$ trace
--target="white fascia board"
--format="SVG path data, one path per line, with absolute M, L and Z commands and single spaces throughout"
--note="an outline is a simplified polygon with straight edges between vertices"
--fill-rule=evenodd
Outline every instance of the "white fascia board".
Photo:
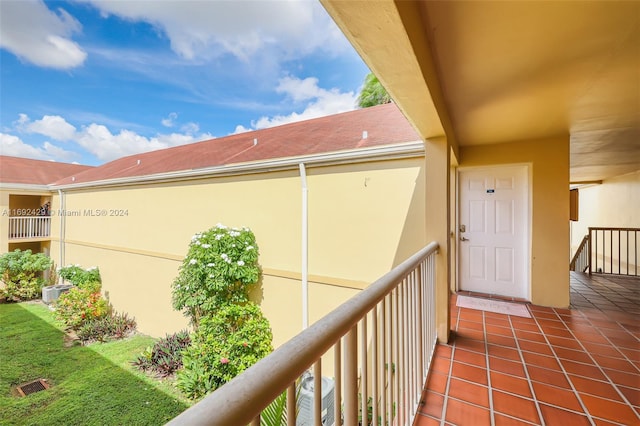
M 48 193 L 52 191 L 49 185 L 30 184 L 16 183 L 12 183 L 2 182 L 0 185 L 0 190 L 7 190 L 39 192 L 46 192 Z
M 240 163 L 190 170 L 162 173 L 149 175 L 110 179 L 73 184 L 49 186 L 50 190 L 70 190 L 94 187 L 134 185 L 144 183 L 158 183 L 170 181 L 190 180 L 211 177 L 263 173 L 294 169 L 298 169 L 300 163 L 304 163 L 308 167 L 312 167 L 359 163 L 377 160 L 389 160 L 414 157 L 424 155 L 425 150 L 423 141 L 419 140 L 400 144 L 388 145 L 376 147 L 303 156 L 280 158 L 256 162 Z

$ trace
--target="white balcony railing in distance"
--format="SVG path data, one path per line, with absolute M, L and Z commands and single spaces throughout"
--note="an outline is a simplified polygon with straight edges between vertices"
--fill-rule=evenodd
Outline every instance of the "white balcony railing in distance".
M 15 216 L 13 217 L 9 217 L 9 226 L 8 237 L 10 240 L 15 239 L 27 239 L 44 238 L 50 236 L 51 222 L 51 216 Z
M 313 369 L 315 389 L 321 389 L 322 357 L 333 356 L 334 397 L 332 417 L 336 425 L 355 426 L 359 424 L 388 425 L 411 425 L 416 414 L 437 339 L 435 316 L 435 262 L 438 246 L 434 241 L 352 298 L 284 344 L 272 353 L 168 423 L 170 425 L 260 425 L 260 413 L 283 392 L 287 391 L 287 426 L 296 425 L 296 383 L 304 372 Z M 324 425 L 323 417 L 328 415 L 322 406 L 322 392 L 313 392 L 313 425 Z M 359 414 L 371 412 L 369 422 L 366 415 L 360 424 Z

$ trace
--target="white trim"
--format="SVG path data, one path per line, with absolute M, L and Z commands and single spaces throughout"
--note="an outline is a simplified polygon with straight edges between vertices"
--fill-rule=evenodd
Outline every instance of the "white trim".
M 12 190 L 27 191 L 48 192 L 46 193 L 52 192 L 51 188 L 46 184 L 32 184 L 14 183 L 0 182 L 0 190 Z
M 364 162 L 376 159 L 396 159 L 412 157 L 418 155 L 424 155 L 424 145 L 422 141 L 414 141 L 406 143 L 352 150 L 293 157 L 280 158 L 264 161 L 232 164 L 192 170 L 186 170 L 148 175 L 109 179 L 74 184 L 58 185 L 50 185 L 49 189 L 77 189 L 102 186 L 131 185 L 141 183 L 153 182 L 154 183 L 179 180 L 204 178 L 214 176 L 223 176 L 260 173 L 298 169 L 300 163 L 304 162 L 306 166 L 324 166 L 348 163 Z
M 308 328 L 308 321 L 309 317 L 308 310 L 309 303 L 308 290 L 308 193 L 307 178 L 305 164 L 301 162 L 299 165 L 301 182 L 301 191 L 302 203 L 301 208 L 302 212 L 301 219 L 302 226 L 301 251 L 302 262 L 301 267 L 302 303 L 302 330 Z

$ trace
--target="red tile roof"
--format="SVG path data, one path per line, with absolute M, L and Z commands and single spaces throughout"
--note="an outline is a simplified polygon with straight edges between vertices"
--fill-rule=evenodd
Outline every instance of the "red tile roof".
M 80 173 L 94 168 L 95 167 L 80 165 L 38 160 L 0 155 L 0 183 L 5 183 L 39 185 L 46 185 L 70 175 Z
M 239 163 L 256 162 L 273 159 L 318 154 L 416 141 L 420 138 L 394 103 L 382 105 L 290 124 L 218 138 L 201 142 L 124 157 L 105 164 L 99 167 L 58 180 L 54 185 L 63 185 L 99 181 L 109 179 L 145 176 L 161 173 L 184 171 Z M 367 131 L 367 137 L 363 140 L 363 131 Z

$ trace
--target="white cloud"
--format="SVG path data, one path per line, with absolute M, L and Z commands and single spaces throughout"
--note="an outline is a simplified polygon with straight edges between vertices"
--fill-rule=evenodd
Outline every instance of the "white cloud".
M 94 123 L 84 126 L 79 130 L 60 116 L 44 116 L 39 120 L 32 121 L 26 114 L 19 114 L 19 118 L 13 124 L 15 129 L 9 129 L 18 132 L 43 135 L 56 140 L 75 143 L 102 161 L 110 161 L 121 157 L 144 152 L 176 146 L 213 138 L 209 133 L 199 133 L 199 124 L 191 122 L 184 125 L 182 129 L 183 133 L 157 134 L 153 137 L 147 137 L 130 130 L 125 129 L 113 134 L 106 125 Z M 3 132 L 0 144 L 3 154 L 30 158 L 65 161 L 75 160 L 81 156 L 77 153 L 63 149 L 46 141 L 39 147 L 23 142 L 19 137 Z
M 178 114 L 174 112 L 170 112 L 172 113 L 169 113 L 168 117 L 161 120 L 161 124 L 166 127 L 173 127 L 178 116 Z
M 61 116 L 53 116 L 45 115 L 42 119 L 29 123 L 28 122 L 28 116 L 25 120 L 26 115 L 21 114 L 19 121 L 23 124 L 26 131 L 33 133 L 37 133 L 51 138 L 58 141 L 68 141 L 73 139 L 76 132 L 76 128 L 70 124 Z
M 44 160 L 50 160 L 71 161 L 80 158 L 78 154 L 74 152 L 65 150 L 48 142 L 44 142 L 42 147 L 36 147 L 26 143 L 16 136 L 4 133 L 0 133 L 0 152 L 3 155 L 20 157 Z
M 181 145 L 212 138 L 211 134 L 202 134 L 198 135 L 174 133 L 168 134 L 159 134 L 154 137 L 146 137 L 129 130 L 121 130 L 118 134 L 113 134 L 106 126 L 93 123 L 85 127 L 76 135 L 75 140 L 82 147 L 102 161 L 110 161 L 125 156 Z
M 284 95 L 296 103 L 306 103 L 305 109 L 301 113 L 294 112 L 287 115 L 277 115 L 270 117 L 264 116 L 252 122 L 250 129 L 241 125 L 236 126 L 235 133 L 242 133 L 250 130 L 261 129 L 324 116 L 353 110 L 356 106 L 357 95 L 353 92 L 343 92 L 334 88 L 328 90 L 318 86 L 318 79 L 314 77 L 304 79 L 288 76 L 279 80 L 276 92 Z
M 319 3 L 305 0 L 281 1 L 161 1 L 155 2 L 83 0 L 92 4 L 106 16 L 113 15 L 136 22 L 143 21 L 151 24 L 167 35 L 174 51 L 186 59 L 218 57 L 226 52 L 244 61 L 257 54 L 272 56 L 272 52 L 279 52 L 278 57 L 292 58 L 302 56 L 319 49 L 333 53 L 343 52 L 348 46 L 344 37 Z
M 18 125 L 23 125 L 29 122 L 30 120 L 28 116 L 28 115 L 21 113 L 19 115 L 19 119 L 13 124 Z
M 322 96 L 324 89 L 322 89 L 318 86 L 319 80 L 314 77 L 310 77 L 303 79 L 296 78 L 296 77 L 287 76 L 280 79 L 275 91 L 278 93 L 285 94 L 291 98 L 294 102 L 304 101 Z
M 0 47 L 10 51 L 19 57 L 38 66 L 61 69 L 68 69 L 82 65 L 88 54 L 75 42 L 70 38 L 73 34 L 81 31 L 81 24 L 60 7 L 56 13 L 50 10 L 42 0 L 21 0 L 19 1 L 0 1 Z
M 198 124 L 193 122 L 189 122 L 182 126 L 181 129 L 184 132 L 188 134 L 194 134 L 198 132 L 199 130 L 199 126 Z
M 242 125 L 237 125 L 233 133 L 234 134 L 244 133 L 250 131 L 254 130 L 255 129 L 248 128 Z
M 51 142 L 45 141 L 43 145 L 44 150 L 51 158 L 51 160 L 57 161 L 70 162 L 74 162 L 75 160 L 80 158 L 80 154 L 72 151 L 66 150 L 50 143 Z

